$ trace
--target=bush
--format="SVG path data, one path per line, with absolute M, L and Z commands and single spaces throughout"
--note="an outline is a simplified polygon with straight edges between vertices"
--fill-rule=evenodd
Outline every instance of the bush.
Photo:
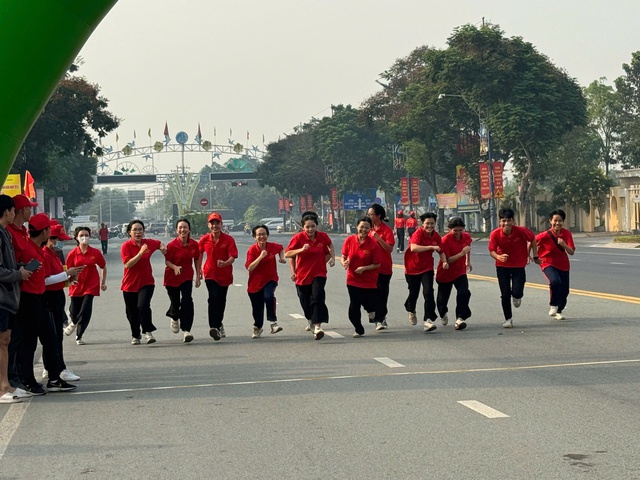
M 640 235 L 626 235 L 622 236 L 617 236 L 613 238 L 614 243 L 640 243 Z

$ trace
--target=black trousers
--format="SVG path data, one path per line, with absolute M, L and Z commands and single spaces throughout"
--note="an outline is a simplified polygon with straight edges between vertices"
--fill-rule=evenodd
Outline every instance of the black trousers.
M 405 250 L 405 229 L 403 228 L 398 230 L 397 231 L 398 243 L 397 250 L 401 252 Z
M 132 338 L 141 339 L 141 333 L 151 333 L 157 329 L 153 324 L 152 319 L 151 301 L 154 291 L 154 285 L 148 285 L 143 287 L 138 292 L 123 292 L 126 310 L 126 315 L 131 327 Z
M 192 280 L 187 280 L 177 287 L 169 286 L 165 286 L 170 300 L 170 306 L 165 315 L 175 320 L 179 320 L 181 331 L 190 332 L 192 328 L 194 317 L 194 305 L 192 296 L 193 284 Z
M 70 316 L 70 320 L 77 326 L 76 333 L 76 341 L 82 338 L 90 322 L 92 314 L 92 308 L 94 296 L 92 295 L 85 295 L 80 297 L 70 297 L 70 306 L 69 310 Z
M 312 324 L 328 323 L 329 319 L 329 313 L 325 302 L 326 298 L 325 289 L 326 281 L 326 277 L 315 277 L 310 285 L 296 285 L 297 294 L 306 319 L 311 321 Z
M 107 254 L 108 244 L 108 240 L 101 240 L 102 253 L 106 255 Z
M 524 288 L 526 281 L 526 272 L 524 267 L 512 268 L 501 267 L 497 266 L 496 270 L 498 282 L 501 294 L 501 304 L 505 320 L 512 319 L 512 309 L 511 298 L 522 299 L 524 292 Z
M 208 317 L 209 327 L 218 329 L 222 326 L 226 305 L 228 286 L 222 286 L 213 280 L 204 280 L 207 287 L 209 296 L 208 301 Z
M 54 291 L 45 291 L 44 298 L 45 307 L 51 315 L 56 336 L 59 359 L 62 369 L 66 369 L 63 352 L 64 324 L 66 319 L 65 306 L 66 297 L 63 290 L 56 290 Z M 49 370 L 49 366 L 45 363 L 44 365 L 45 369 Z
M 258 328 L 263 328 L 264 323 L 265 308 L 266 312 L 267 321 L 272 322 L 277 322 L 276 309 L 276 303 L 275 290 L 278 284 L 274 281 L 269 281 L 262 289 L 256 292 L 248 293 L 252 307 L 252 314 L 254 321 L 254 325 Z
M 569 271 L 563 271 L 551 266 L 544 268 L 543 272 L 548 280 L 550 289 L 550 299 L 549 306 L 558 306 L 558 313 L 561 313 L 566 306 L 568 297 L 570 290 L 570 278 Z
M 437 308 L 441 318 L 448 312 L 448 303 L 452 289 L 455 286 L 457 294 L 456 295 L 456 317 L 465 320 L 471 317 L 471 311 L 469 307 L 469 301 L 472 293 L 469 291 L 468 276 L 465 274 L 451 282 L 443 283 L 438 281 L 438 291 L 436 300 Z
M 349 285 L 347 285 L 348 292 L 350 301 L 348 309 L 348 316 L 357 333 L 364 334 L 364 329 L 361 320 L 361 309 L 363 308 L 369 313 L 374 312 L 377 305 L 376 294 L 376 289 L 370 289 Z
M 422 289 L 424 304 L 424 321 L 433 321 L 437 319 L 436 310 L 436 305 L 434 295 L 434 271 L 430 270 L 417 275 L 411 275 L 405 274 L 405 278 L 409 289 L 409 294 L 404 305 L 407 312 L 416 312 L 417 302 L 421 287 Z
M 388 313 L 388 301 L 390 286 L 390 282 L 392 275 L 380 274 L 379 273 L 377 283 L 377 303 L 375 313 L 375 318 L 371 322 L 373 323 L 378 322 L 382 322 L 385 320 Z

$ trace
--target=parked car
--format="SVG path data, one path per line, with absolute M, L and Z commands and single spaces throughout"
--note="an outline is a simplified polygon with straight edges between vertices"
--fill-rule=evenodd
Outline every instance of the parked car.
M 164 235 L 166 230 L 166 223 L 161 223 L 153 222 L 149 224 L 149 225 L 146 229 L 146 233 L 148 233 L 156 235 Z

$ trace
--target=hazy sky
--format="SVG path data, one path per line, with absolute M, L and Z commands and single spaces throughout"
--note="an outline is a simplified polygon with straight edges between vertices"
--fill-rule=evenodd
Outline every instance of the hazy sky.
M 182 129 L 193 139 L 200 121 L 203 137 L 212 141 L 215 126 L 218 143 L 226 144 L 232 128 L 234 141 L 246 144 L 247 130 L 250 134 L 249 144 L 262 147 L 263 134 L 267 143 L 311 118 L 329 115 L 331 104 L 358 104 L 381 87 L 374 82 L 396 59 L 408 55 L 414 48 L 426 44 L 442 48 L 455 27 L 469 23 L 481 25 L 483 19 L 501 26 L 507 36 L 521 36 L 585 86 L 601 76 L 613 80 L 623 73 L 621 64 L 630 62 L 632 52 L 640 49 L 640 0 L 512 0 L 508 1 L 354 0 L 187 0 L 120 0 L 97 28 L 80 53 L 86 62 L 80 71 L 91 82 L 100 84 L 112 112 L 124 120 L 118 130 L 121 147 L 137 133 L 137 145 L 150 143 L 146 132 L 151 128 L 153 140 L 160 140 L 167 120 L 172 138 Z M 164 172 L 176 167 L 176 158 L 163 157 L 155 164 Z M 197 169 L 208 160 L 192 158 L 188 161 Z M 111 135 L 104 144 L 115 146 L 115 135 Z

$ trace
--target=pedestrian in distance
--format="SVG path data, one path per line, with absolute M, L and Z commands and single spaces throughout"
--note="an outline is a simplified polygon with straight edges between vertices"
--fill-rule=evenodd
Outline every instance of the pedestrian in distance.
M 397 253 L 403 253 L 405 249 L 405 236 L 406 220 L 403 210 L 398 210 L 397 215 L 394 222 L 394 232 L 398 239 Z
M 409 292 L 408 296 L 404 304 L 411 325 L 417 325 L 416 307 L 421 287 L 424 301 L 424 309 L 423 322 L 424 332 L 431 332 L 437 328 L 435 322 L 437 318 L 434 294 L 434 261 L 433 252 L 438 253 L 443 269 L 450 268 L 442 251 L 442 240 L 440 234 L 435 229 L 437 217 L 435 213 L 428 212 L 420 215 L 421 227 L 416 230 L 410 239 L 409 246 L 404 256 L 405 278 Z
M 176 221 L 176 230 L 177 236 L 167 244 L 167 251 L 165 257 L 164 285 L 170 300 L 170 305 L 166 314 L 170 319 L 170 331 L 175 334 L 183 331 L 183 343 L 190 343 L 194 338 L 191 332 L 194 319 L 194 304 L 192 296 L 194 273 L 201 271 L 201 255 L 198 244 L 190 235 L 190 222 L 183 218 Z M 198 273 L 195 277 L 195 285 L 198 289 L 201 284 L 201 279 Z
M 380 204 L 373 204 L 368 208 L 367 215 L 372 220 L 372 225 L 369 234 L 376 242 L 382 253 L 382 259 L 378 270 L 377 287 L 377 304 L 375 318 L 369 322 L 375 323 L 377 331 L 388 329 L 387 321 L 389 292 L 393 269 L 392 254 L 395 241 L 393 231 L 387 224 L 386 211 Z
M 550 229 L 540 233 L 535 238 L 542 272 L 548 280 L 550 292 L 549 310 L 548 315 L 558 320 L 562 320 L 566 317 L 562 314 L 566 306 L 570 288 L 570 265 L 569 256 L 574 255 L 576 249 L 571 232 L 563 227 L 566 216 L 564 210 L 558 209 L 552 211 L 549 215 Z
M 295 259 L 294 275 L 297 293 L 305 316 L 309 323 L 309 329 L 313 332 L 315 341 L 324 337 L 324 332 L 322 328 L 322 323 L 329 323 L 329 313 L 326 304 L 326 295 L 325 290 L 327 271 L 327 262 L 332 268 L 335 264 L 335 258 L 332 241 L 325 232 L 318 231 L 318 217 L 315 213 L 305 212 L 302 217 L 302 225 L 303 231 L 294 235 L 285 251 L 285 258 Z
M 69 310 L 70 318 L 64 333 L 69 336 L 76 332 L 76 344 L 85 345 L 84 335 L 91 320 L 94 298 L 107 290 L 107 268 L 105 259 L 101 251 L 89 245 L 91 234 L 90 227 L 80 226 L 75 229 L 73 235 L 77 245 L 68 254 L 66 260 L 67 267 L 84 267 L 78 276 L 77 281 L 69 285 L 70 306 Z
M 359 219 L 356 228 L 356 234 L 347 237 L 342 248 L 341 264 L 347 272 L 346 281 L 349 298 L 348 317 L 355 330 L 353 337 L 358 338 L 366 333 L 361 321 L 361 309 L 364 308 L 369 317 L 370 321 L 375 318 L 377 309 L 379 304 L 376 298 L 378 285 L 378 272 L 384 255 L 376 240 L 368 234 L 373 226 L 371 218 L 367 216 Z
M 501 304 L 504 317 L 503 328 L 513 328 L 512 307 L 519 308 L 523 299 L 526 280 L 526 272 L 525 267 L 532 261 L 539 264 L 535 235 L 527 228 L 514 225 L 514 210 L 507 208 L 503 208 L 498 211 L 499 227 L 491 232 L 488 247 L 491 256 L 495 261 L 497 279 L 501 295 Z
M 275 291 L 279 280 L 276 261 L 280 263 L 285 263 L 283 245 L 268 241 L 270 232 L 266 225 L 254 226 L 251 233 L 256 242 L 247 250 L 245 266 L 249 273 L 247 289 L 252 308 L 253 326 L 252 339 L 259 339 L 263 332 L 265 309 L 267 320 L 270 324 L 270 334 L 276 334 L 284 329 L 277 323 Z
M 448 223 L 449 232 L 442 238 L 442 252 L 447 259 L 439 261 L 436 274 L 436 281 L 438 285 L 436 304 L 443 325 L 448 325 L 448 303 L 453 287 L 456 287 L 456 320 L 454 326 L 454 330 L 464 330 L 467 325 L 466 320 L 471 317 L 471 311 L 469 305 L 471 294 L 467 274 L 472 271 L 471 256 L 471 237 L 465 230 L 465 223 L 461 217 L 452 217 Z
M 419 226 L 418 220 L 416 219 L 416 215 L 414 211 L 410 211 L 409 213 L 409 217 L 406 221 L 407 235 L 408 240 L 409 238 L 409 243 L 412 236 Z
M 102 249 L 103 256 L 104 255 L 108 254 L 107 253 L 109 237 L 109 231 L 105 223 L 101 223 L 101 228 L 99 229 L 98 236 L 100 240 Z
M 153 296 L 155 285 L 150 259 L 152 254 L 158 250 L 165 256 L 166 248 L 162 241 L 144 238 L 145 226 L 141 220 L 131 220 L 127 226 L 127 232 L 131 238 L 122 244 L 121 251 L 121 256 L 124 266 L 124 270 L 121 287 L 126 309 L 126 314 L 131 330 L 131 345 L 139 345 L 143 334 L 147 345 L 157 342 L 152 333 L 157 329 L 153 323 L 151 305 L 151 300 Z
M 222 217 L 218 212 L 213 212 L 208 217 L 208 224 L 210 233 L 202 236 L 199 242 L 199 250 L 201 255 L 207 254 L 202 269 L 199 273 L 201 280 L 204 278 L 208 293 L 208 310 L 209 334 L 216 341 L 226 337 L 223 324 L 228 288 L 233 282 L 233 264 L 238 256 L 238 252 L 235 240 L 232 236 L 222 232 Z

